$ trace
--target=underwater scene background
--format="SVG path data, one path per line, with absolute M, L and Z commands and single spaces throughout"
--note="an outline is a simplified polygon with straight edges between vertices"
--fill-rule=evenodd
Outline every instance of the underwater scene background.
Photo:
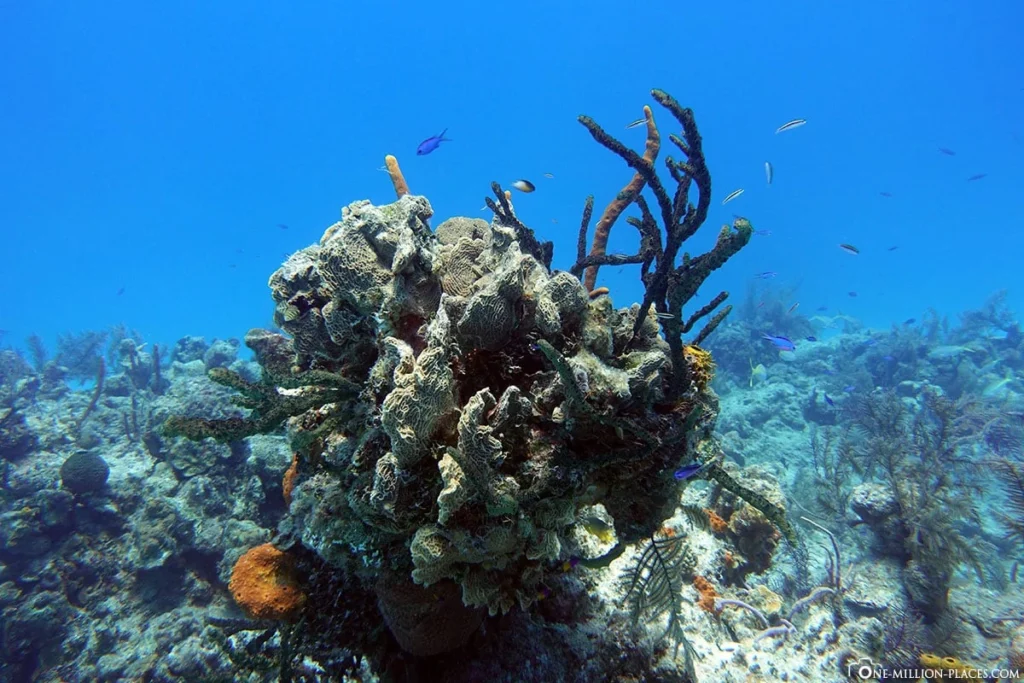
M 0 188 L 0 681 L 789 681 L 1014 679 L 1024 663 L 1024 342 L 1021 289 L 1024 73 L 1015 43 L 1024 8 L 1012 2 L 617 4 L 597 3 L 273 4 L 0 3 Z

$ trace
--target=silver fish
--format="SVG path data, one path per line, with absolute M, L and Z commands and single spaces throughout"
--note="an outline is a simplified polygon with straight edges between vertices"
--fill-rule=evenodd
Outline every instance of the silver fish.
M 676 316 L 674 314 L 665 312 L 656 312 L 655 317 L 659 319 L 666 320 L 675 319 Z
M 646 123 L 646 118 L 641 118 L 629 123 L 626 127 L 627 130 L 633 128 L 638 127 Z
M 795 119 L 785 123 L 776 130 L 776 134 L 797 128 L 803 126 L 808 122 L 804 119 Z
M 722 205 L 724 205 L 735 199 L 745 192 L 742 188 L 733 191 L 722 200 Z
M 765 167 L 766 180 L 768 185 L 771 185 L 773 180 L 773 168 L 770 162 L 766 161 L 764 165 Z

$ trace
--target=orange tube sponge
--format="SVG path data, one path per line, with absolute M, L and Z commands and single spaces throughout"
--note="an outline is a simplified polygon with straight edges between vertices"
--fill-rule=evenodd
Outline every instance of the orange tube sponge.
M 292 498 L 292 494 L 298 475 L 298 453 L 295 453 L 290 466 L 283 475 L 282 486 L 283 499 L 286 505 L 290 507 Z
M 394 187 L 398 199 L 409 193 L 409 189 L 395 156 L 391 155 L 386 155 L 385 160 L 385 165 Z
M 291 557 L 267 543 L 251 549 L 242 555 L 235 564 L 229 583 L 229 589 L 236 602 L 250 618 L 288 620 L 295 616 L 306 601 L 294 575 L 294 567 Z
M 590 256 L 600 256 L 605 254 L 611 228 L 621 214 L 634 200 L 645 187 L 646 181 L 640 173 L 635 173 L 630 181 L 606 207 L 596 226 Z M 647 130 L 647 137 L 643 159 L 652 168 L 660 149 L 660 135 L 655 123 L 652 111 L 648 105 L 643 109 Z M 590 266 L 585 270 L 584 285 L 589 292 L 595 288 L 598 271 L 598 266 Z

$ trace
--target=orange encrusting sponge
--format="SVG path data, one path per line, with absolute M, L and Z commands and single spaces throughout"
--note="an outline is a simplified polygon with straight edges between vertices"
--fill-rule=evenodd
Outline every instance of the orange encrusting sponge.
M 229 583 L 229 589 L 236 602 L 249 617 L 259 619 L 287 620 L 295 616 L 306 601 L 306 596 L 301 590 L 295 577 L 292 558 L 269 543 L 249 549 L 235 563 Z

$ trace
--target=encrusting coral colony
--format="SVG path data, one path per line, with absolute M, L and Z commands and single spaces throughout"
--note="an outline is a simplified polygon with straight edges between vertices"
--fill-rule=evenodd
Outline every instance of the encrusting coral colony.
M 169 434 L 229 441 L 287 426 L 295 458 L 287 476 L 290 511 L 274 544 L 286 553 L 302 544 L 351 584 L 373 592 L 381 615 L 401 647 L 414 655 L 431 655 L 463 645 L 485 617 L 530 607 L 545 596 L 545 580 L 575 553 L 570 532 L 583 506 L 604 505 L 618 541 L 606 556 L 615 556 L 624 545 L 650 541 L 679 504 L 681 484 L 673 474 L 682 466 L 701 462 L 700 474 L 748 502 L 792 541 L 794 536 L 781 508 L 728 473 L 711 438 L 718 402 L 707 386 L 714 366 L 700 344 L 728 313 L 724 292 L 686 317 L 684 311 L 705 279 L 750 241 L 752 228 L 744 218 L 722 228 L 714 248 L 701 255 L 679 253 L 707 218 L 711 183 L 693 113 L 657 89 L 651 94 L 683 128 L 668 138 L 683 156 L 663 160 L 676 189 L 668 190 L 654 168 L 662 142 L 651 109 L 646 107 L 647 143 L 643 155 L 626 148 L 586 116 L 579 120 L 599 143 L 623 159 L 636 174 L 599 218 L 589 254 L 586 248 L 593 198 L 586 200 L 576 264 L 567 272 L 551 270 L 552 249 L 517 218 L 508 193 L 494 183 L 493 221 L 454 217 L 430 229 L 431 207 L 424 197 L 411 195 L 394 156 L 386 164 L 399 199 L 390 205 L 353 202 L 317 243 L 293 254 L 270 278 L 277 325 L 289 336 L 253 329 L 245 339 L 263 369 L 262 380 L 253 383 L 226 369 L 215 370 L 212 379 L 235 389 L 249 417 L 221 420 L 176 416 L 165 425 Z M 646 290 L 643 303 L 616 309 L 606 288 L 594 289 L 601 265 L 637 264 Z M 641 216 L 626 219 L 641 236 L 638 254 L 606 254 L 608 232 L 621 213 L 634 204 Z M 290 587 L 293 603 L 276 611 L 292 619 L 304 606 L 296 588 Z M 274 606 L 245 605 L 250 614 L 274 613 Z M 647 187 L 657 202 L 653 210 L 640 193 Z M 683 339 L 708 315 L 710 319 L 689 341 Z M 325 609 L 310 599 L 305 609 Z

